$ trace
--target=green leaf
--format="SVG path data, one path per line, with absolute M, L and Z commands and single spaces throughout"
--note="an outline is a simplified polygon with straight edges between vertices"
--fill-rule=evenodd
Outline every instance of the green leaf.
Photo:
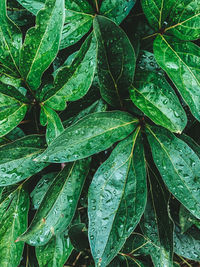
M 75 224 L 70 227 L 68 233 L 70 240 L 74 248 L 79 251 L 82 251 L 86 249 L 90 249 L 89 248 L 88 234 L 87 229 L 84 223 L 78 223 L 80 224 Z
M 183 205 L 181 205 L 179 211 L 179 220 L 181 231 L 181 233 L 183 233 L 187 231 L 192 225 L 196 225 L 196 227 L 200 229 L 200 220 L 196 219 Z
M 101 16 L 96 16 L 94 20 L 94 31 L 97 41 L 98 45 L 97 58 L 97 70 L 101 94 L 103 99 L 111 105 L 122 105 L 121 98 L 127 95 L 128 91 L 127 89 L 133 81 L 134 72 L 135 68 L 135 53 L 133 48 L 125 32 L 109 19 L 105 17 Z
M 25 136 L 24 132 L 19 128 L 17 127 L 15 128 L 5 136 L 1 137 L 0 140 L 0 146 L 11 142 L 21 138 Z
M 18 2 L 26 9 L 35 15 L 37 15 L 38 11 L 43 8 L 45 7 L 45 0 L 17 0 L 17 2 Z
M 164 77 L 153 72 L 147 71 L 137 71 L 135 77 L 134 85 L 130 89 L 130 97 L 134 104 L 146 115 L 153 121 L 157 124 L 163 126 L 171 131 L 181 133 L 185 127 L 187 123 L 187 117 L 180 103 L 178 98 L 173 90 Z
M 114 143 L 123 139 L 131 133 L 136 127 L 138 120 L 133 118 L 131 115 L 126 112 L 114 111 L 112 112 L 101 112 L 90 114 L 86 116 L 73 125 L 65 129 L 63 133 L 54 140 L 43 154 L 37 159 L 38 161 L 53 162 L 68 162 L 88 157 L 92 155 L 100 152 L 110 147 Z
M 115 23 L 119 24 L 124 20 L 131 10 L 135 4 L 136 0 L 130 0 L 126 1 L 122 0 L 103 0 L 103 1 L 100 8 L 100 14 L 101 14 L 109 18 L 115 22 Z
M 53 235 L 57 235 L 63 231 L 68 227 L 72 220 L 75 213 L 76 209 L 85 179 L 89 170 L 90 158 L 82 160 L 67 164 L 63 170 L 57 175 L 46 193 L 37 212 L 30 225 L 27 231 L 22 235 L 18 239 L 18 241 L 24 241 L 33 246 L 40 246 L 45 244 L 51 239 Z
M 174 252 L 179 255 L 192 260 L 199 261 L 200 261 L 200 230 L 199 230 L 194 227 L 190 228 L 186 233 L 182 234 L 180 229 L 177 225 L 174 232 Z
M 1 0 L 0 3 L 0 62 L 1 62 L 9 69 L 10 69 L 14 70 L 18 72 L 19 60 L 19 51 L 21 47 L 22 41 L 22 35 L 20 30 L 7 16 L 6 5 L 7 1 L 5 0 Z
M 24 245 L 22 242 L 18 243 L 15 243 L 17 236 L 24 232 L 27 227 L 27 221 L 29 205 L 29 200 L 27 192 L 24 191 L 20 185 L 17 190 L 10 194 L 0 205 L 0 240 L 1 238 L 0 247 L 0 261 L 2 266 L 7 267 L 13 267 L 18 266 L 21 260 Z
M 43 176 L 39 181 L 30 195 L 33 206 L 34 209 L 38 209 L 44 197 L 44 196 L 52 183 L 56 175 L 57 177 L 57 173 L 53 172 L 52 172 Z
M 63 29 L 61 42 L 60 47 L 60 49 L 62 49 L 70 46 L 74 44 L 80 40 L 90 29 L 92 25 L 94 15 L 94 11 L 91 6 L 87 1 L 71 0 L 66 0 L 65 3 L 65 24 Z
M 42 246 L 37 246 L 36 249 L 36 254 L 38 262 L 40 267 L 50 267 L 63 266 L 71 254 L 73 249 L 73 247 L 69 239 L 69 237 L 67 237 L 65 232 L 63 233 L 62 233 L 52 237 L 51 239 L 46 245 Z
M 170 132 L 163 128 L 153 127 L 147 126 L 147 129 L 146 129 L 148 140 L 150 144 L 154 161 L 162 177 L 170 192 L 196 217 L 200 219 L 200 197 L 198 189 L 200 186 L 200 182 L 199 178 L 200 172 L 200 160 L 194 152 L 186 143 L 181 140 L 177 138 Z
M 43 169 L 48 164 L 42 163 L 43 164 L 33 161 L 44 149 L 44 138 L 39 135 L 29 135 L 13 142 L 0 147 L 0 186 L 5 186 L 9 185 L 14 184 L 31 176 Z
M 23 103 L 22 103 L 16 99 L 5 94 L 0 92 L 0 137 L 2 137 L 4 136 L 14 129 L 23 119 L 26 113 L 27 109 L 27 105 Z
M 162 28 L 163 25 L 165 21 L 169 14 L 172 7 L 176 2 L 175 0 L 142 0 L 141 2 L 143 11 L 149 23 L 156 31 Z
M 73 61 L 70 67 L 65 65 L 57 74 L 55 78 L 54 87 L 55 88 L 48 90 L 44 97 L 44 103 L 50 107 L 56 110 L 62 110 L 66 108 L 66 101 L 73 101 L 77 100 L 81 98 L 86 94 L 92 83 L 96 66 L 96 58 L 95 54 L 96 48 L 96 43 L 94 38 L 91 33 L 83 44 L 80 50 Z
M 154 266 L 158 267 L 162 267 L 164 266 L 169 267 L 173 267 L 173 223 L 169 217 L 168 210 L 168 203 L 169 195 L 165 188 L 163 184 L 155 174 L 151 172 L 151 176 L 149 176 L 150 187 L 148 199 L 146 207 L 143 218 L 141 221 L 140 225 L 143 233 L 147 238 L 150 242 L 147 242 L 147 251 L 150 255 L 154 264 Z
M 185 142 L 196 154 L 200 159 L 200 146 L 190 137 L 185 134 L 183 134 L 178 137 Z
M 177 88 L 183 99 L 189 107 L 193 115 L 200 121 L 200 72 L 198 67 L 200 62 L 200 48 L 196 45 L 190 42 L 182 42 L 178 40 L 173 37 L 158 35 L 154 42 L 154 51 L 155 57 L 158 63 L 166 72 Z
M 176 0 L 178 1 L 174 1 L 174 4 L 169 16 L 168 21 L 168 25 L 166 26 L 171 26 L 166 29 L 166 31 L 170 34 L 172 34 L 182 40 L 195 40 L 200 38 L 200 4 L 199 0 Z
M 20 71 L 23 77 L 32 89 L 35 90 L 40 86 L 42 74 L 49 66 L 54 59 L 59 49 L 60 40 L 64 21 L 64 0 L 48 0 L 45 4 L 45 8 L 39 11 L 36 18 L 36 26 L 28 30 L 26 34 L 25 40 L 21 50 L 20 61 Z M 56 31 L 54 30 L 56 26 Z
M 48 145 L 58 136 L 63 132 L 64 128 L 59 116 L 58 115 L 55 111 L 48 107 L 49 106 L 42 105 L 41 108 L 40 121 L 43 126 L 45 126 L 47 123 L 46 136 L 46 141 Z M 43 117 L 44 115 L 45 119 Z
M 89 235 L 90 245 L 93 257 L 97 266 L 105 267 L 115 257 L 124 244 L 127 237 L 131 234 L 138 223 L 144 211 L 146 202 L 146 196 L 147 192 L 146 187 L 146 173 L 145 168 L 144 153 L 141 138 L 139 134 L 140 128 L 137 128 L 133 135 L 118 144 L 110 156 L 99 168 L 95 174 L 93 180 L 89 189 L 88 202 L 89 230 Z
M 67 120 L 63 122 L 64 127 L 69 127 L 71 125 L 75 123 L 82 118 L 89 114 L 97 112 L 101 112 L 106 111 L 107 107 L 107 103 L 106 105 L 105 102 L 101 99 L 94 102 L 94 103 L 85 109 L 81 111 L 75 116 L 71 117 Z

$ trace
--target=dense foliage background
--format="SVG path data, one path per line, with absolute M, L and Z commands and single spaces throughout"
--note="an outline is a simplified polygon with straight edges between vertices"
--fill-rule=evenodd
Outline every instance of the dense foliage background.
M 0 0 L 0 267 L 37 267 L 85 266 L 89 267 L 153 266 L 160 267 L 199 266 L 200 256 L 200 129 L 200 49 L 198 45 L 200 34 L 200 0 L 18 0 Z

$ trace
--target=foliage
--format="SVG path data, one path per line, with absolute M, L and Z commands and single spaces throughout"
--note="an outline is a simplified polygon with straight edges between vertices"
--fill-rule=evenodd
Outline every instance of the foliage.
M 93 267 L 140 266 L 173 267 L 186 263 L 192 266 L 188 261 L 200 262 L 200 148 L 199 144 L 200 98 L 200 50 L 197 41 L 200 36 L 200 0 L 194 0 L 45 0 L 0 0 L 0 7 L 0 262 L 1 266 L 17 267 L 30 266 L 38 267 L 87 266 Z

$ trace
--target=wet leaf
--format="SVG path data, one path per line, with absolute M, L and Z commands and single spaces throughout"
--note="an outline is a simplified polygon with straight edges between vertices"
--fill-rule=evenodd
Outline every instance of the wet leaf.
M 160 76 L 156 73 L 148 71 L 136 71 L 134 85 L 130 89 L 130 95 L 131 99 L 136 106 L 146 115 L 153 121 L 157 124 L 163 126 L 171 131 L 181 133 L 185 127 L 187 123 L 187 118 L 185 112 L 182 107 L 180 103 L 178 98 L 173 90 L 164 77 Z
M 90 249 L 89 248 L 88 234 L 87 229 L 84 223 L 78 223 L 80 224 L 75 224 L 70 227 L 68 233 L 70 240 L 74 248 L 79 251 L 82 251 L 86 249 Z
M 73 249 L 73 247 L 70 241 L 65 232 L 62 233 L 52 237 L 51 239 L 46 245 L 42 246 L 37 246 L 36 249 L 36 254 L 38 262 L 40 267 L 47 267 L 63 266 L 71 254 Z
M 136 0 L 130 0 L 126 1 L 122 0 L 103 0 L 103 1 L 100 8 L 100 13 L 105 16 L 109 18 L 116 23 L 119 24 L 124 20 L 131 10 L 135 4 Z
M 147 126 L 146 130 L 147 134 L 148 140 L 150 144 L 154 161 L 162 177 L 170 192 L 196 217 L 200 219 L 200 197 L 199 193 L 200 183 L 199 177 L 200 173 L 200 160 L 193 150 L 184 142 L 176 137 L 170 132 L 163 128 L 153 127 Z
M 1 137 L 0 140 L 0 146 L 11 142 L 21 138 L 25 136 L 24 132 L 18 127 L 15 128 L 5 136 Z
M 112 106 L 122 106 L 122 102 L 121 97 L 128 95 L 128 88 L 133 81 L 134 72 L 135 68 L 135 53 L 133 48 L 129 40 L 124 31 L 108 18 L 101 16 L 96 16 L 94 20 L 94 30 L 95 36 L 97 40 L 98 45 L 97 58 L 97 71 L 102 98 Z
M 47 123 L 46 134 L 46 141 L 48 145 L 58 136 L 63 132 L 64 128 L 59 116 L 56 112 L 47 106 L 44 105 L 42 106 L 41 107 L 40 121 L 43 126 L 45 126 Z
M 168 21 L 168 25 L 166 26 L 169 26 L 166 30 L 167 33 L 172 34 L 182 40 L 195 40 L 199 38 L 200 38 L 200 4 L 199 0 L 187 0 L 183 1 L 179 0 L 178 1 L 174 1 L 174 4 L 169 16 Z
M 41 82 L 41 78 L 43 73 L 49 66 L 54 59 L 58 51 L 59 47 L 64 20 L 64 0 L 50 0 L 45 2 L 45 8 L 41 10 L 37 13 L 36 22 L 36 26 L 28 30 L 26 34 L 25 40 L 21 50 L 20 61 L 20 71 L 23 77 L 32 89 L 35 90 L 38 88 Z M 56 31 L 54 30 L 56 26 Z
M 38 163 L 33 161 L 44 149 L 44 138 L 39 135 L 29 135 L 15 141 L 11 143 L 4 145 L 0 147 L 0 186 L 5 186 L 9 185 L 14 184 L 31 176 L 43 169 L 48 164 L 42 163 Z
M 89 231 L 89 235 L 90 245 L 93 257 L 97 266 L 106 266 L 117 254 L 124 244 L 127 237 L 131 234 L 138 223 L 144 211 L 146 202 L 146 176 L 145 169 L 144 154 L 140 135 L 138 136 L 140 128 L 137 128 L 133 135 L 118 144 L 110 156 L 99 168 L 95 174 L 89 190 L 88 201 Z
M 154 42 L 154 52 L 156 60 L 158 63 L 166 72 L 177 88 L 183 99 L 189 107 L 193 115 L 199 120 L 200 120 L 200 72 L 198 67 L 200 60 L 200 48 L 196 45 L 190 42 L 183 42 L 173 37 L 158 35 Z
M 143 11 L 149 23 L 156 31 L 162 28 L 164 23 L 166 19 L 169 15 L 172 7 L 176 2 L 175 0 L 142 0 L 141 2 Z
M 175 253 L 186 258 L 197 261 L 200 261 L 200 230 L 194 227 L 189 229 L 186 233 L 182 234 L 180 229 L 177 225 L 174 232 L 174 249 Z
M 95 55 L 96 47 L 96 43 L 95 39 L 91 33 L 83 44 L 80 50 L 73 61 L 71 66 L 65 66 L 59 70 L 55 78 L 54 87 L 45 94 L 43 102 L 50 107 L 56 110 L 62 110 L 66 108 L 66 101 L 73 101 L 77 100 L 81 98 L 86 94 L 90 87 L 92 83 L 96 66 L 96 60 Z
M 59 234 L 67 228 L 71 222 L 75 213 L 76 209 L 85 179 L 89 170 L 90 160 L 89 158 L 67 164 L 63 170 L 56 176 L 44 197 L 39 208 L 28 229 L 24 234 L 19 237 L 18 241 L 24 241 L 33 246 L 40 246 L 44 245 L 55 235 Z
M 22 35 L 20 29 L 8 18 L 6 9 L 6 5 L 7 1 L 5 0 L 1 0 L 0 3 L 0 11 L 1 9 L 0 16 L 0 62 L 1 62 L 9 69 L 13 70 L 18 73 L 19 61 L 19 51 L 21 47 L 22 43 Z
M 2 266 L 7 267 L 13 267 L 18 266 L 21 260 L 24 245 L 21 241 L 20 243 L 15 243 L 17 236 L 24 232 L 27 228 L 29 201 L 28 195 L 20 185 L 17 190 L 10 194 L 0 205 L 0 261 Z
M 54 140 L 43 154 L 37 159 L 38 161 L 53 162 L 68 162 L 88 157 L 99 152 L 104 150 L 110 147 L 114 143 L 123 139 L 131 133 L 136 127 L 138 123 L 138 119 L 134 119 L 131 115 L 125 112 L 117 111 L 111 112 L 101 112 L 90 114 L 81 119 L 73 125 L 65 129 L 63 133 Z
M 33 206 L 34 209 L 38 209 L 46 193 L 53 181 L 53 179 L 58 175 L 54 171 L 43 176 L 39 181 L 30 195 Z
M 192 138 L 185 134 L 183 134 L 178 137 L 185 142 L 196 154 L 200 159 L 200 147 Z
M 45 0 L 17 0 L 17 2 L 19 2 L 22 6 L 35 15 L 37 15 L 38 11 L 43 8 L 45 7 Z
M 199 220 L 192 215 L 183 205 L 180 205 L 179 214 L 179 224 L 180 222 L 181 233 L 183 233 L 187 231 L 192 225 L 195 225 L 200 231 L 200 220 Z

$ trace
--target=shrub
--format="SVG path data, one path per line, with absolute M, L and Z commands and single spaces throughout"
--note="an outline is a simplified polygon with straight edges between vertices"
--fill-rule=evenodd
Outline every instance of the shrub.
M 144 0 L 140 1 L 130 0 L 45 0 L 22 0 L 12 1 L 0 0 L 0 191 L 0 266 L 64 266 L 111 266 L 177 266 L 190 260 L 200 261 L 200 151 L 199 145 L 200 97 L 200 49 L 197 43 L 200 33 L 200 0 Z

